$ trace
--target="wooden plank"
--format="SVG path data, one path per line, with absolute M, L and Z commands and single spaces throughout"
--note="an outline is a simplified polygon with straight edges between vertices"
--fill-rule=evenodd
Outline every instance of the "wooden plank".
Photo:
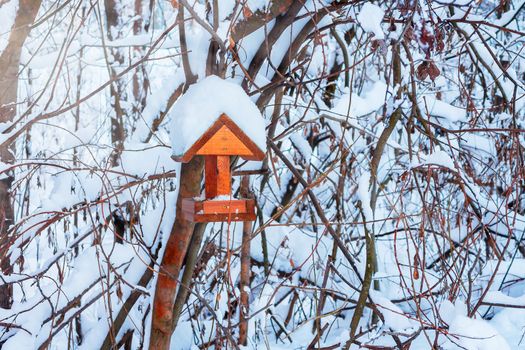
M 247 148 L 251 150 L 252 155 L 248 156 L 243 156 L 241 157 L 247 160 L 263 160 L 265 157 L 265 153 L 245 134 L 226 114 L 222 114 L 219 119 L 222 123 L 228 127 L 239 139 Z
M 224 214 L 196 214 L 192 217 L 192 221 L 195 222 L 237 222 L 241 221 L 245 222 L 250 221 L 255 221 L 256 217 L 255 213 L 245 213 L 241 214 L 232 215 Z
M 253 221 L 256 219 L 255 210 L 255 203 L 253 199 L 236 199 L 220 201 L 196 201 L 190 198 L 185 198 L 183 201 L 184 210 L 183 211 L 183 216 L 185 220 L 193 222 L 212 222 L 245 221 Z
M 224 125 L 219 119 L 182 155 L 175 155 L 171 158 L 178 162 L 182 162 L 186 163 L 189 162 L 200 148 Z
M 231 195 L 231 181 L 230 160 L 230 156 L 216 156 L 217 166 L 217 185 L 216 183 L 217 188 L 216 193 L 217 191 L 217 196 L 226 195 Z
M 205 156 L 205 195 L 207 199 L 212 199 L 218 196 L 225 195 L 229 196 L 231 192 L 230 157 L 228 156 Z
M 184 198 L 182 201 L 182 211 L 185 213 L 195 213 L 199 212 L 203 210 L 203 206 L 202 201 L 195 201 L 194 199 L 190 198 Z
M 235 149 L 231 151 L 235 153 L 226 153 L 229 155 L 238 155 L 247 160 L 264 160 L 265 154 L 226 114 L 222 114 L 206 132 L 182 155 L 175 155 L 171 157 L 178 162 L 189 162 L 197 153 L 200 150 L 207 144 L 209 140 L 213 138 L 219 130 L 221 130 L 224 126 L 240 141 L 235 141 L 236 145 L 242 145 L 242 151 L 244 154 L 234 152 L 241 152 L 241 150 Z M 226 155 L 224 150 L 220 155 Z M 233 147 L 228 147 L 228 152 Z M 245 152 L 247 148 L 250 152 Z M 220 139 L 218 144 L 221 144 Z
M 210 201 L 206 201 L 202 202 L 203 206 L 203 210 L 202 210 L 204 214 L 239 213 L 243 213 L 247 212 L 247 205 L 246 200 L 239 200 L 233 199 L 230 201 L 226 200 L 220 201 L 216 200 Z
M 207 199 L 214 198 L 218 196 L 217 188 L 218 180 L 218 176 L 217 171 L 218 173 L 217 156 L 205 156 L 205 195 Z
M 249 156 L 253 156 L 253 152 L 225 125 L 221 125 L 223 126 L 205 143 L 202 146 L 195 154 L 198 155 L 230 155 Z

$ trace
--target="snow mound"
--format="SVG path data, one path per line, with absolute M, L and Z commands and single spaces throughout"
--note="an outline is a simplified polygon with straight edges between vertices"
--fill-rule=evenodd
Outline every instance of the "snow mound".
M 349 88 L 345 88 L 345 92 L 335 104 L 334 108 L 330 111 L 337 117 L 348 116 L 355 118 L 361 117 L 374 112 L 381 108 L 385 103 L 387 91 L 387 86 L 383 81 L 378 81 L 373 83 L 369 90 L 365 92 L 360 96 L 355 93 L 349 93 Z
M 259 110 L 240 86 L 234 83 L 215 76 L 210 76 L 191 86 L 186 93 L 176 102 L 170 112 L 171 120 L 171 138 L 173 155 L 182 156 L 224 112 L 264 153 L 266 149 L 265 122 Z
M 384 16 L 384 11 L 379 7 L 371 3 L 367 2 L 363 6 L 360 12 L 357 17 L 358 22 L 362 26 L 363 30 L 370 33 L 374 33 L 376 39 L 384 39 L 384 33 L 381 27 L 381 23 Z
M 466 122 L 467 118 L 466 109 L 457 107 L 432 97 L 425 97 L 424 102 L 421 107 L 431 115 L 437 117 L 444 118 L 451 122 Z
M 457 348 L 472 350 L 491 350 L 495 349 L 502 350 L 511 350 L 510 346 L 497 330 L 486 321 L 482 319 L 474 319 L 466 316 L 466 305 L 459 301 L 454 304 L 447 300 L 443 302 L 440 308 L 440 313 L 442 318 L 449 326 L 449 339 L 454 340 L 442 345 L 444 349 L 459 349 Z

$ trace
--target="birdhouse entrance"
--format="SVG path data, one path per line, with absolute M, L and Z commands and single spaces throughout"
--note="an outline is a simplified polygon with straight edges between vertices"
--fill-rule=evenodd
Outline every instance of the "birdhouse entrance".
M 260 160 L 264 159 L 264 152 L 227 116 L 223 113 L 208 130 L 182 155 L 173 158 L 177 161 L 188 162 L 194 156 L 205 156 L 205 200 L 199 200 L 185 197 L 182 201 L 182 208 L 184 216 L 187 220 L 196 222 L 233 221 L 252 221 L 256 219 L 254 199 L 232 199 L 231 185 L 230 156 L 238 156 L 250 160 Z

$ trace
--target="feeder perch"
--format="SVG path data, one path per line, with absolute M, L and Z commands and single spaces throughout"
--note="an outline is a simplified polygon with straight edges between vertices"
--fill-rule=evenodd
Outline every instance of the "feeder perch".
M 182 207 L 184 218 L 189 221 L 197 222 L 246 221 L 255 221 L 255 200 L 245 198 L 237 199 L 231 198 L 231 185 L 230 156 L 238 156 L 247 160 L 261 160 L 265 157 L 264 153 L 226 114 L 222 114 L 186 152 L 179 156 L 173 156 L 174 160 L 180 162 L 188 162 L 195 156 L 204 156 L 205 162 L 205 200 L 199 200 L 185 197 L 182 201 Z

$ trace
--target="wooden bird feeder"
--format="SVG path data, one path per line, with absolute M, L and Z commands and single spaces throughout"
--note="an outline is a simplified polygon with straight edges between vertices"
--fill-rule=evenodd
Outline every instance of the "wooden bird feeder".
M 182 208 L 185 219 L 194 222 L 246 221 L 255 221 L 255 204 L 253 199 L 232 199 L 231 185 L 230 156 L 239 156 L 247 160 L 261 160 L 265 157 L 264 153 L 226 114 L 222 114 L 206 132 L 181 156 L 173 156 L 174 160 L 180 162 L 188 162 L 195 156 L 205 156 L 205 200 L 199 200 L 185 197 L 182 201 Z

